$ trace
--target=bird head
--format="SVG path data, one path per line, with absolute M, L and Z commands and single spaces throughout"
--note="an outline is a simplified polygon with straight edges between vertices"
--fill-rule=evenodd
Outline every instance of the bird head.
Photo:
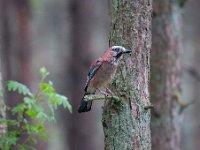
M 121 46 L 112 46 L 111 49 L 112 52 L 114 57 L 117 59 L 118 59 L 124 54 L 133 52 L 129 49 L 127 49 Z

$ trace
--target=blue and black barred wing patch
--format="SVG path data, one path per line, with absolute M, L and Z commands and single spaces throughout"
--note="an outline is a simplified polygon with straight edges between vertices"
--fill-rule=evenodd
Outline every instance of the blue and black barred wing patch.
M 97 71 L 100 67 L 102 65 L 102 61 L 98 60 L 93 64 L 92 65 L 88 74 L 85 88 L 84 89 L 86 93 L 87 91 L 88 85 L 91 79 L 93 78 Z

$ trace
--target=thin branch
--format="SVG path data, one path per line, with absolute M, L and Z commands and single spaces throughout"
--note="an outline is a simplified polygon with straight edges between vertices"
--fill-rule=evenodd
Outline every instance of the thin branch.
M 150 104 L 151 105 L 144 106 L 145 111 L 146 110 L 153 109 L 154 107 L 154 106 Z
M 109 100 L 120 101 L 120 98 L 116 96 L 112 96 L 98 95 L 85 95 L 84 97 L 84 101 L 88 101 L 99 100 Z

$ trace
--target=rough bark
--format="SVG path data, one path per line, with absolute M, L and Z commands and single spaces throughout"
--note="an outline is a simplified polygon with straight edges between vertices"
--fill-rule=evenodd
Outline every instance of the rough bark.
M 111 30 L 109 39 L 110 41 L 110 45 L 121 45 L 127 48 L 133 49 L 132 56 L 129 56 L 122 60 L 120 66 L 114 79 L 109 88 L 121 99 L 121 102 L 115 102 L 108 100 L 105 103 L 103 110 L 103 125 L 105 137 L 105 150 L 151 150 L 150 122 L 150 111 L 148 108 L 149 104 L 150 106 L 148 85 L 149 81 L 149 72 L 150 68 L 149 66 L 151 43 L 151 24 L 152 0 L 141 0 L 137 1 L 131 0 L 125 0 L 121 1 L 117 0 L 112 0 L 111 9 L 112 15 Z
M 167 150 L 180 150 L 180 135 L 181 119 L 182 103 L 179 95 L 181 91 L 180 88 L 181 66 L 181 55 L 182 51 L 181 34 L 181 11 L 177 1 L 172 1 L 166 0 L 162 1 L 156 0 L 154 2 L 153 11 L 154 9 L 153 16 L 154 14 L 153 21 L 152 42 L 151 65 L 151 101 L 154 106 L 154 110 L 152 113 L 152 121 L 151 125 L 152 133 L 152 149 Z

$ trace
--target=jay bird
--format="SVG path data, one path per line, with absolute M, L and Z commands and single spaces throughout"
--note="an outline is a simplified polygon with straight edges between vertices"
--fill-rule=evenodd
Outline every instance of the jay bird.
M 119 59 L 123 54 L 127 53 L 131 53 L 131 50 L 125 48 L 121 46 L 113 46 L 105 51 L 105 53 L 92 64 L 89 71 L 87 78 L 86 84 L 84 89 L 85 93 L 81 101 L 81 103 L 78 110 L 79 113 L 83 112 L 87 112 L 91 110 L 92 102 L 93 101 L 84 101 L 84 96 L 87 95 L 91 94 L 95 94 L 96 90 L 97 90 L 102 87 L 107 85 L 115 74 L 118 66 Z

